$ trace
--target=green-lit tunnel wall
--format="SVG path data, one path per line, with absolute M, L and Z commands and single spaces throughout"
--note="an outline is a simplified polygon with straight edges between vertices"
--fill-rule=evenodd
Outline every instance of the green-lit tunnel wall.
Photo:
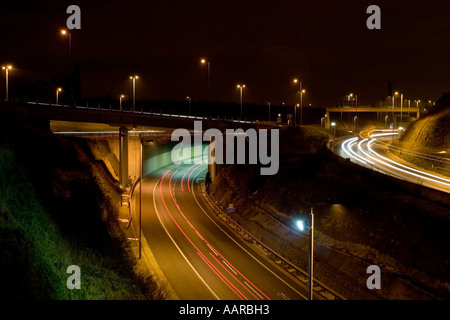
M 153 143 L 148 143 L 143 146 L 143 175 L 145 176 L 165 166 L 172 164 L 172 150 L 176 145 L 176 143 L 161 144 Z M 200 147 L 190 146 L 190 154 L 182 154 L 182 157 L 179 159 L 185 160 L 191 158 L 192 163 L 196 162 L 200 159 L 194 159 L 195 154 L 199 152 L 199 149 L 194 149 Z M 203 151 L 209 144 L 201 144 L 201 150 Z

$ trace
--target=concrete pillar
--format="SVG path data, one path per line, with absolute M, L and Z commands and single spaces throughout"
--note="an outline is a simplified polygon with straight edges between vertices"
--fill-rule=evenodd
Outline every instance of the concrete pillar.
M 330 128 L 330 113 L 327 108 L 326 112 L 325 123 L 325 128 Z
M 213 136 L 211 136 L 211 140 L 209 145 L 208 146 L 208 168 L 210 175 L 211 182 L 213 182 L 216 176 L 217 170 L 217 166 L 215 156 L 216 152 L 215 147 L 215 137 Z
M 119 133 L 119 176 L 121 189 L 126 189 L 126 188 L 129 183 L 128 162 L 129 162 L 128 153 L 128 129 L 125 127 L 121 127 Z

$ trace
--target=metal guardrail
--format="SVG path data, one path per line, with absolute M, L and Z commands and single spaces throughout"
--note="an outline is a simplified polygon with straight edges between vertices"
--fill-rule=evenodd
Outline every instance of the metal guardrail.
M 248 231 L 237 223 L 237 222 L 221 210 L 205 190 L 203 193 L 206 201 L 218 217 L 229 226 L 240 236 L 246 241 L 255 245 L 269 258 L 286 271 L 306 285 L 308 284 L 308 273 L 303 270 L 287 259 L 282 256 L 265 244 L 260 241 Z M 315 293 L 320 295 L 327 300 L 345 300 L 347 299 L 318 280 L 314 280 L 314 284 L 313 289 Z
M 166 117 L 177 118 L 182 118 L 200 120 L 227 121 L 237 123 L 251 124 L 256 122 L 255 121 L 241 120 L 233 118 L 229 119 L 217 117 L 216 118 L 212 117 L 198 116 L 183 114 L 177 114 L 157 112 L 151 112 L 143 111 L 143 107 L 140 111 L 134 110 L 114 109 L 110 106 L 107 108 L 103 108 L 99 105 L 96 107 L 83 106 L 75 105 L 77 106 L 72 106 L 61 104 L 46 103 L 34 101 L 27 101 L 26 104 L 31 105 L 49 106 L 51 107 L 70 108 L 86 110 L 97 111 L 105 111 L 117 113 L 125 113 L 139 115 L 146 115 Z

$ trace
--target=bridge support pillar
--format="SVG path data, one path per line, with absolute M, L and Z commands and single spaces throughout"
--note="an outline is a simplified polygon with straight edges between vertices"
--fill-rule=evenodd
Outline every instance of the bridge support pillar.
M 129 178 L 129 172 L 128 168 L 129 160 L 128 144 L 129 140 L 128 132 L 128 128 L 124 127 L 121 127 L 119 133 L 119 178 L 120 186 L 123 191 L 130 183 Z
M 209 145 L 208 146 L 208 170 L 210 174 L 210 178 L 212 183 L 214 181 L 217 173 L 217 168 L 216 159 L 215 155 L 216 155 L 215 141 L 215 137 L 211 135 L 211 140 Z

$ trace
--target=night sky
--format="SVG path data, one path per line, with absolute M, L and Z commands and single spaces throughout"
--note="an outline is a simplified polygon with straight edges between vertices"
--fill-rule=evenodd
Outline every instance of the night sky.
M 68 71 L 68 41 L 58 31 L 66 26 L 66 8 L 73 3 L 81 7 L 81 30 L 72 31 L 73 60 L 81 65 L 82 97 L 93 96 L 131 94 L 130 74 L 140 75 L 137 86 L 137 99 L 168 99 L 183 100 L 188 94 L 194 100 L 207 98 L 207 68 L 200 64 L 200 58 L 209 57 L 211 61 L 211 95 L 213 101 L 239 102 L 239 94 L 236 83 L 245 83 L 244 102 L 279 104 L 283 101 L 289 104 L 297 101 L 297 86 L 292 83 L 293 78 L 300 77 L 307 92 L 304 97 L 304 103 L 319 107 L 330 106 L 351 92 L 358 94 L 359 104 L 372 104 L 387 96 L 387 81 L 394 81 L 394 90 L 403 92 L 406 99 L 437 99 L 446 91 L 450 91 L 450 4 L 449 0 L 413 1 L 340 1 L 336 0 L 294 1 L 245 0 L 233 1 L 148 0 L 144 1 L 37 1 L 33 3 L 18 0 L 2 2 L 0 12 L 1 39 L 0 46 L 0 64 L 12 63 L 15 68 L 10 74 L 11 78 L 21 75 L 32 79 L 49 81 L 53 74 Z M 381 30 L 370 30 L 366 28 L 367 8 L 371 3 L 381 7 Z M 4 72 L 0 84 L 4 86 Z

